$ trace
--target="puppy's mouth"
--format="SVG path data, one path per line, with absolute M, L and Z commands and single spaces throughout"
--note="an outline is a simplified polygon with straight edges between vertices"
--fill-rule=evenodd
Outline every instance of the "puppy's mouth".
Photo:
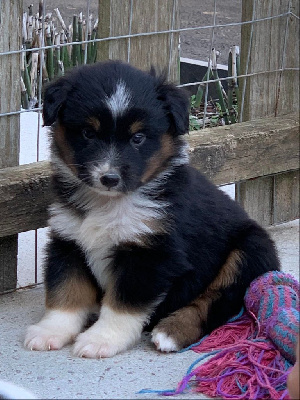
M 119 196 L 123 195 L 123 191 L 119 190 L 109 189 L 103 189 L 98 187 L 92 186 L 92 190 L 102 196 L 113 197 L 121 197 Z

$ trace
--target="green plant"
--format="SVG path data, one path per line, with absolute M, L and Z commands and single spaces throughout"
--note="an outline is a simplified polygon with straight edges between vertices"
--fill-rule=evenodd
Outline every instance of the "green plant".
M 191 110 L 190 121 L 190 130 L 200 129 L 207 125 L 207 121 L 203 121 L 204 116 L 204 112 L 200 110 L 201 106 L 203 109 L 205 86 L 205 81 L 214 80 L 214 83 L 218 97 L 214 102 L 211 98 L 207 103 L 215 108 L 215 112 L 209 114 L 209 126 L 215 126 L 222 123 L 226 125 L 236 123 L 238 119 L 239 85 L 238 79 L 239 71 L 239 51 L 238 46 L 233 46 L 230 50 L 228 60 L 228 92 L 226 93 L 218 74 L 217 63 L 217 53 L 215 49 L 212 50 L 211 61 L 203 78 L 202 79 L 202 83 L 199 84 L 196 94 L 191 96 L 190 101 Z
M 191 114 L 189 116 L 189 131 L 198 130 L 202 128 L 201 123 L 199 119 L 195 116 Z
M 83 13 L 73 17 L 73 23 L 67 27 L 60 13 L 58 8 L 54 10 L 55 14 L 48 14 L 42 17 L 42 7 L 40 3 L 38 14 L 33 15 L 33 5 L 28 6 L 28 12 L 23 13 L 23 19 L 22 40 L 23 46 L 21 75 L 22 79 L 21 85 L 22 89 L 22 107 L 27 109 L 35 106 L 38 98 L 39 82 L 45 83 L 64 74 L 69 68 L 80 65 L 84 63 L 95 63 L 97 56 L 97 45 L 94 41 L 97 37 L 98 20 L 93 21 L 92 15 L 88 20 L 83 19 Z M 87 45 L 80 43 L 87 38 Z M 44 49 L 40 48 L 46 46 L 54 46 Z

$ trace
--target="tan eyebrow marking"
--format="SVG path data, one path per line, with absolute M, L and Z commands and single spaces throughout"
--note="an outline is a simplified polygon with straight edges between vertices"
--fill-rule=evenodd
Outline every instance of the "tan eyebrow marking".
M 129 128 L 130 132 L 132 135 L 136 133 L 137 133 L 142 130 L 144 126 L 143 122 L 139 121 L 135 121 L 135 122 L 131 124 Z
M 99 131 L 100 127 L 100 121 L 95 117 L 91 117 L 87 119 L 88 124 L 89 124 L 97 131 Z

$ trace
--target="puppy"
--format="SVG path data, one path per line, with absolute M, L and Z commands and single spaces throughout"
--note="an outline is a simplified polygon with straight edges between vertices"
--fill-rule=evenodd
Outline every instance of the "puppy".
M 242 208 L 188 164 L 188 148 L 181 136 L 188 131 L 189 102 L 184 93 L 151 70 L 150 75 L 122 62 L 107 62 L 79 68 L 49 85 L 45 92 L 43 116 L 45 125 L 50 127 L 53 179 L 53 190 L 56 198 L 50 209 L 51 240 L 48 246 L 45 269 L 46 313 L 40 322 L 28 328 L 24 347 L 33 350 L 57 350 L 74 341 L 74 355 L 91 358 L 111 357 L 130 348 L 140 339 L 143 329 L 152 330 L 152 340 L 158 350 L 166 352 L 178 350 L 194 342 L 225 322 L 241 310 L 245 290 L 253 279 L 269 270 L 279 269 L 279 263 L 273 243 L 266 232 L 247 216 Z M 89 314 L 95 310 L 99 313 L 97 321 L 84 331 Z

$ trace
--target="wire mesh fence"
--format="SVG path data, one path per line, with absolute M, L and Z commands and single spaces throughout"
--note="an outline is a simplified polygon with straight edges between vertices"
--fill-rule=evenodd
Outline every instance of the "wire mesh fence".
M 208 102 L 207 93 L 207 86 L 212 83 L 232 82 L 236 90 L 242 91 L 241 98 L 241 115 L 243 111 L 243 102 L 245 93 L 245 84 L 241 89 L 237 84 L 237 77 L 240 78 L 298 69 L 287 66 L 285 62 L 285 48 L 283 49 L 281 67 L 249 72 L 247 67 L 245 73 L 241 74 L 238 67 L 239 50 L 238 46 L 233 45 L 229 52 L 229 56 L 235 55 L 232 63 L 236 66 L 227 77 L 219 77 L 214 74 L 217 68 L 218 49 L 215 44 L 215 33 L 217 29 L 250 25 L 252 34 L 254 25 L 267 21 L 273 21 L 277 19 L 285 19 L 286 23 L 285 36 L 288 29 L 288 21 L 291 16 L 299 21 L 299 17 L 293 11 L 290 1 L 285 12 L 260 18 L 255 17 L 255 0 L 253 4 L 253 20 L 227 23 L 217 23 L 217 0 L 212 1 L 213 7 L 212 15 L 213 19 L 212 23 L 205 25 L 174 28 L 175 12 L 175 1 L 173 2 L 172 25 L 171 29 L 166 30 L 132 33 L 131 31 L 133 12 L 133 0 L 128 0 L 130 10 L 129 19 L 129 33 L 101 38 L 97 37 L 98 25 L 98 17 L 89 13 L 91 0 L 87 1 L 87 6 L 85 15 L 81 12 L 73 17 L 73 23 L 67 26 L 60 13 L 59 8 L 54 8 L 52 13 L 46 13 L 47 0 L 43 0 L 36 11 L 31 4 L 23 15 L 22 32 L 22 48 L 13 50 L 0 52 L 0 58 L 13 54 L 20 54 L 22 60 L 20 89 L 22 93 L 22 110 L 18 107 L 14 110 L 0 113 L 0 117 L 8 115 L 20 114 L 28 110 L 41 111 L 41 89 L 44 83 L 62 75 L 70 68 L 83 64 L 96 62 L 97 56 L 97 43 L 125 40 L 128 42 L 126 61 L 130 61 L 130 42 L 133 38 L 147 37 L 151 38 L 161 35 L 169 34 L 171 42 L 174 34 L 210 32 L 208 56 L 207 60 L 208 73 L 203 76 L 199 76 L 199 80 L 178 85 L 186 88 L 197 86 L 204 89 L 204 111 Z M 171 60 L 173 47 L 169 46 Z M 250 55 L 250 46 L 248 47 L 248 63 Z
M 133 55 L 133 43 L 135 39 L 148 38 L 150 58 L 151 60 L 151 40 L 161 37 L 167 37 L 167 45 L 159 52 L 167 52 L 168 65 L 156 65 L 167 69 L 168 77 L 172 77 L 171 67 L 176 69 L 178 74 L 177 84 L 189 91 L 191 98 L 190 130 L 199 129 L 209 126 L 231 124 L 243 120 L 248 78 L 258 76 L 266 77 L 278 74 L 280 80 L 283 73 L 290 71 L 299 71 L 299 65 L 289 63 L 288 35 L 290 23 L 299 25 L 299 17 L 292 0 L 286 0 L 281 8 L 271 6 L 272 0 L 266 1 L 269 7 L 263 16 L 257 12 L 259 0 L 251 0 L 252 14 L 250 20 L 242 20 L 240 13 L 238 21 L 224 22 L 219 0 L 210 0 L 207 10 L 198 2 L 192 2 L 196 12 L 209 16 L 207 23 L 183 26 L 180 22 L 178 0 L 172 0 L 166 17 L 169 21 L 168 30 L 157 24 L 153 27 L 150 23 L 147 29 L 138 30 L 136 20 L 144 18 L 145 10 L 142 1 L 130 0 L 110 6 L 110 13 L 107 17 L 108 21 L 98 18 L 104 14 L 95 9 L 95 2 L 86 1 L 84 10 L 77 10 L 74 16 L 62 16 L 59 7 L 52 7 L 54 1 L 46 0 L 28 6 L 20 17 L 22 21 L 22 36 L 21 47 L 0 52 L 0 60 L 17 53 L 21 59 L 19 91 L 21 102 L 10 109 L 0 108 L 0 119 L 21 115 L 21 145 L 20 164 L 49 158 L 45 131 L 42 127 L 42 90 L 46 83 L 64 74 L 71 68 L 101 60 L 102 43 L 108 46 L 113 43 L 121 47 L 125 43 L 123 55 L 124 61 L 135 62 Z M 252 42 L 256 26 L 270 23 L 275 25 L 276 21 L 281 23 L 283 43 L 279 51 L 279 61 L 275 66 L 270 63 L 268 67 L 255 69 L 251 63 Z M 46 232 L 19 234 L 19 263 L 22 267 L 19 273 L 19 286 L 41 282 L 40 266 L 42 262 L 42 248 L 46 239 Z M 186 35 L 205 37 L 206 47 L 205 67 L 193 81 L 183 83 L 179 78 L 180 64 L 180 38 Z M 220 58 L 216 38 L 222 31 L 227 32 L 229 28 L 239 29 L 248 27 L 248 48 L 244 50 L 244 66 L 241 70 L 240 49 L 236 44 L 237 38 L 233 38 L 229 48 L 226 76 L 220 76 L 218 62 Z M 116 13 L 125 11 L 128 18 L 126 25 L 127 33 L 115 34 L 118 30 L 109 27 L 109 34 L 104 37 L 102 27 L 106 24 L 114 25 L 118 19 Z M 22 270 L 25 257 L 29 257 L 26 264 L 35 265 L 34 274 Z M 165 0 L 152 0 L 155 9 L 158 13 Z M 264 57 L 264 46 L 270 46 L 262 40 L 261 48 L 256 49 Z M 236 0 L 241 10 L 242 0 Z M 184 4 L 186 0 L 182 0 L 181 10 L 184 10 Z M 107 56 L 115 54 L 113 49 Z M 99 1 L 100 8 L 105 2 Z M 137 9 L 140 14 L 137 18 Z

